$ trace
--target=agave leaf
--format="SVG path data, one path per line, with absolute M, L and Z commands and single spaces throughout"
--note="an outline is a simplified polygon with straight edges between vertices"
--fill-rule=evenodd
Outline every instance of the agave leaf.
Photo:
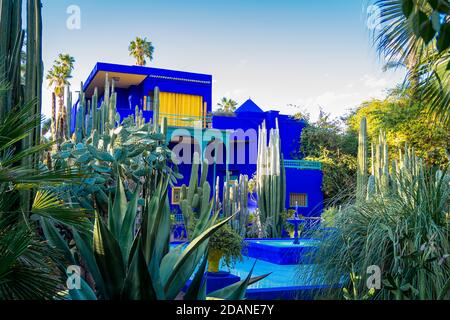
M 166 204 L 168 188 L 168 179 L 162 179 L 159 184 L 158 189 L 155 194 L 152 198 L 146 210 L 144 210 L 144 218 L 142 226 L 142 232 L 144 251 L 144 255 L 148 262 L 152 259 L 155 252 L 155 248 L 158 235 L 160 231 L 157 229 L 161 226 L 161 222 L 164 218 L 164 214 L 168 214 L 166 211 Z M 164 244 L 159 243 L 158 245 L 168 245 Z
M 171 226 L 170 217 L 170 207 L 168 201 L 166 200 L 163 210 L 161 218 L 159 220 L 159 224 L 156 228 L 157 232 L 156 236 L 155 241 L 154 251 L 152 256 L 152 260 L 155 260 L 158 265 L 160 264 L 164 256 L 169 252 L 170 234 L 170 224 Z
M 130 250 L 133 243 L 134 237 L 134 226 L 136 218 L 138 203 L 139 196 L 140 192 L 140 187 L 138 186 L 135 191 L 130 201 L 126 210 L 124 219 L 121 227 L 119 240 L 120 248 L 121 248 L 124 261 L 128 261 L 129 257 Z
M 124 264 L 119 244 L 112 234 L 105 225 L 97 212 L 96 214 L 93 244 L 95 260 L 97 264 L 105 286 L 105 290 L 104 294 L 106 299 L 119 299 L 121 293 L 125 276 Z
M 134 252 L 134 256 L 129 267 L 125 280 L 124 285 L 122 292 L 122 299 L 129 300 L 156 300 L 157 296 L 145 259 L 144 255 L 143 255 L 141 242 L 139 241 L 137 248 Z
M 177 253 L 170 252 L 166 255 L 161 263 L 161 269 L 170 271 L 169 272 L 166 277 L 161 279 L 164 285 L 164 289 L 168 297 L 173 296 L 174 292 L 179 288 L 182 288 L 190 277 L 189 273 L 192 274 L 197 266 L 199 261 L 203 255 L 207 245 L 210 236 L 216 231 L 231 220 L 235 216 L 233 215 L 205 231 L 191 242 L 181 254 L 173 265 L 168 263 L 169 262 L 175 261 L 169 257 Z
M 92 231 L 90 236 L 83 234 L 78 233 L 76 230 L 73 230 L 73 234 L 76 245 L 85 264 L 92 276 L 99 292 L 104 292 L 105 284 L 104 286 L 102 275 L 101 277 L 100 271 L 97 264 L 95 260 L 93 248 L 92 237 Z
M 112 213 L 112 222 L 114 225 L 114 230 L 113 235 L 118 239 L 120 238 L 120 234 L 122 227 L 123 222 L 126 215 L 127 209 L 127 200 L 124 188 L 120 174 L 118 174 L 118 178 L 117 183 L 112 211 L 108 211 L 110 216 Z
M 271 274 L 268 274 L 253 278 L 251 278 L 254 268 L 256 264 L 256 260 L 250 272 L 245 280 L 242 280 L 234 284 L 219 290 L 212 292 L 207 296 L 218 299 L 229 300 L 241 300 L 245 299 L 246 290 L 250 285 L 255 283 L 265 278 Z
M 65 239 L 61 235 L 52 222 L 45 218 L 41 218 L 40 221 L 42 229 L 43 229 L 44 235 L 48 242 L 50 246 L 54 248 L 63 254 L 65 259 L 67 263 L 74 265 L 76 264 L 72 253 Z M 60 267 L 65 271 L 64 268 L 65 264 L 62 262 Z
M 205 300 L 206 296 L 206 280 L 205 273 L 208 260 L 207 258 L 208 254 L 208 250 L 204 254 L 203 260 L 199 268 L 184 297 L 184 300 L 192 300 L 190 301 L 199 300 Z
M 81 277 L 80 279 L 81 287 L 80 289 L 75 289 L 69 290 L 69 293 L 71 300 L 82 301 L 90 300 L 89 301 L 97 300 L 97 298 L 94 292 L 91 287 L 87 284 L 85 280 Z

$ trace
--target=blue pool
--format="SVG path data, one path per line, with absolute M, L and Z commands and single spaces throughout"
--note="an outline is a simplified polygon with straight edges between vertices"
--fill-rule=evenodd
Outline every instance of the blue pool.
M 246 249 L 243 253 L 249 257 L 279 265 L 288 265 L 309 264 L 318 246 L 319 242 L 318 240 L 310 239 L 301 239 L 299 244 L 295 245 L 293 244 L 293 240 L 281 239 L 280 240 L 272 239 L 267 240 L 263 239 L 246 239 L 247 246 Z
M 250 286 L 247 291 L 247 299 L 253 300 L 302 299 L 311 299 L 317 290 L 331 287 L 317 278 L 317 266 L 310 264 L 303 258 L 313 252 L 317 248 L 318 240 L 310 239 L 302 239 L 299 245 L 294 246 L 292 240 L 260 239 L 246 239 L 247 247 L 243 252 L 245 255 L 242 261 L 237 263 L 230 271 L 223 264 L 221 270 L 226 271 L 243 279 L 248 275 L 254 263 L 256 262 L 252 277 L 259 276 L 270 273 L 268 277 Z

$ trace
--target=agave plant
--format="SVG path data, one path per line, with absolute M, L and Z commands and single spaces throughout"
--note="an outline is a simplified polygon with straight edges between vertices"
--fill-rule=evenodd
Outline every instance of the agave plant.
M 114 200 L 110 200 L 107 220 L 97 213 L 91 232 L 85 233 L 72 230 L 79 253 L 74 254 L 60 237 L 50 240 L 53 246 L 64 252 L 69 264 L 83 264 L 95 281 L 90 286 L 87 279 L 82 279 L 80 289 L 69 290 L 69 294 L 72 299 L 111 299 L 142 300 L 205 299 L 205 273 L 208 242 L 211 235 L 229 221 L 228 219 L 216 224 L 218 214 L 202 217 L 206 222 L 199 235 L 190 242 L 179 246 L 170 250 L 170 213 L 167 194 L 168 178 L 160 179 L 154 194 L 145 196 L 143 207 L 138 204 L 142 189 L 138 185 L 128 201 L 123 184 L 120 179 L 116 189 Z M 210 296 L 217 299 L 236 298 L 243 298 L 248 285 L 263 278 L 250 279 L 250 274 L 246 279 L 231 287 L 217 291 Z M 52 225 L 48 225 L 48 234 L 59 234 Z M 198 270 L 187 289 L 183 290 L 197 268 Z

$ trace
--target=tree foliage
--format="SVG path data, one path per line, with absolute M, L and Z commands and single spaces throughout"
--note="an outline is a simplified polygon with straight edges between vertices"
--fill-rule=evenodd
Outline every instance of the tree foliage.
M 141 66 L 145 66 L 147 63 L 146 57 L 147 58 L 151 61 L 153 60 L 154 47 L 152 43 L 145 38 L 136 37 L 136 39 L 130 42 L 129 49 L 130 56 L 133 56 L 136 60 L 136 65 Z
M 412 98 L 410 89 L 406 91 L 400 90 L 393 90 L 389 96 L 384 100 L 374 100 L 363 103 L 350 118 L 349 122 L 350 126 L 353 130 L 358 130 L 361 117 L 366 117 L 368 122 L 368 140 L 374 142 L 377 138 L 380 130 L 386 132 L 388 146 L 392 149 L 396 150 L 401 149 L 407 144 L 415 149 L 417 155 L 422 158 L 429 164 L 442 166 L 448 164 L 448 153 L 450 149 L 450 128 L 430 118 L 419 102 Z M 394 155 L 393 159 L 397 159 L 397 155 Z
M 301 145 L 300 156 L 308 160 L 319 161 L 323 164 L 324 178 L 322 189 L 326 201 L 330 204 L 340 203 L 346 199 L 348 195 L 352 194 L 356 173 L 356 156 L 358 143 L 356 132 L 352 130 L 348 130 L 345 125 L 346 119 L 339 120 L 330 118 L 330 115 L 321 111 L 318 121 L 312 123 L 303 130 L 301 140 Z

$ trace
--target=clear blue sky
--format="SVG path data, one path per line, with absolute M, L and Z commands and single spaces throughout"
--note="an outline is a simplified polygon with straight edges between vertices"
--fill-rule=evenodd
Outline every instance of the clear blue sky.
M 213 94 L 215 102 L 225 95 L 242 103 L 250 97 L 265 110 L 276 109 L 289 114 L 297 111 L 288 104 L 299 105 L 315 117 L 320 107 L 336 116 L 346 114 L 350 108 L 371 97 L 382 97 L 386 89 L 401 81 L 401 73 L 382 73 L 382 66 L 371 43 L 369 30 L 366 25 L 366 15 L 367 0 L 272 0 L 229 0 L 225 1 L 199 0 L 59 0 L 43 1 L 44 45 L 44 61 L 46 73 L 59 53 L 68 53 L 75 57 L 76 61 L 72 84 L 74 90 L 78 90 L 80 81 L 85 80 L 97 61 L 125 64 L 135 63 L 127 51 L 130 40 L 137 36 L 148 37 L 155 46 L 155 60 L 149 65 L 157 67 L 212 74 L 214 79 Z M 66 11 L 69 5 L 77 5 L 81 10 L 81 30 L 69 30 L 65 24 L 69 16 Z M 44 94 L 44 112 L 49 115 L 50 105 L 50 89 L 45 89 Z

